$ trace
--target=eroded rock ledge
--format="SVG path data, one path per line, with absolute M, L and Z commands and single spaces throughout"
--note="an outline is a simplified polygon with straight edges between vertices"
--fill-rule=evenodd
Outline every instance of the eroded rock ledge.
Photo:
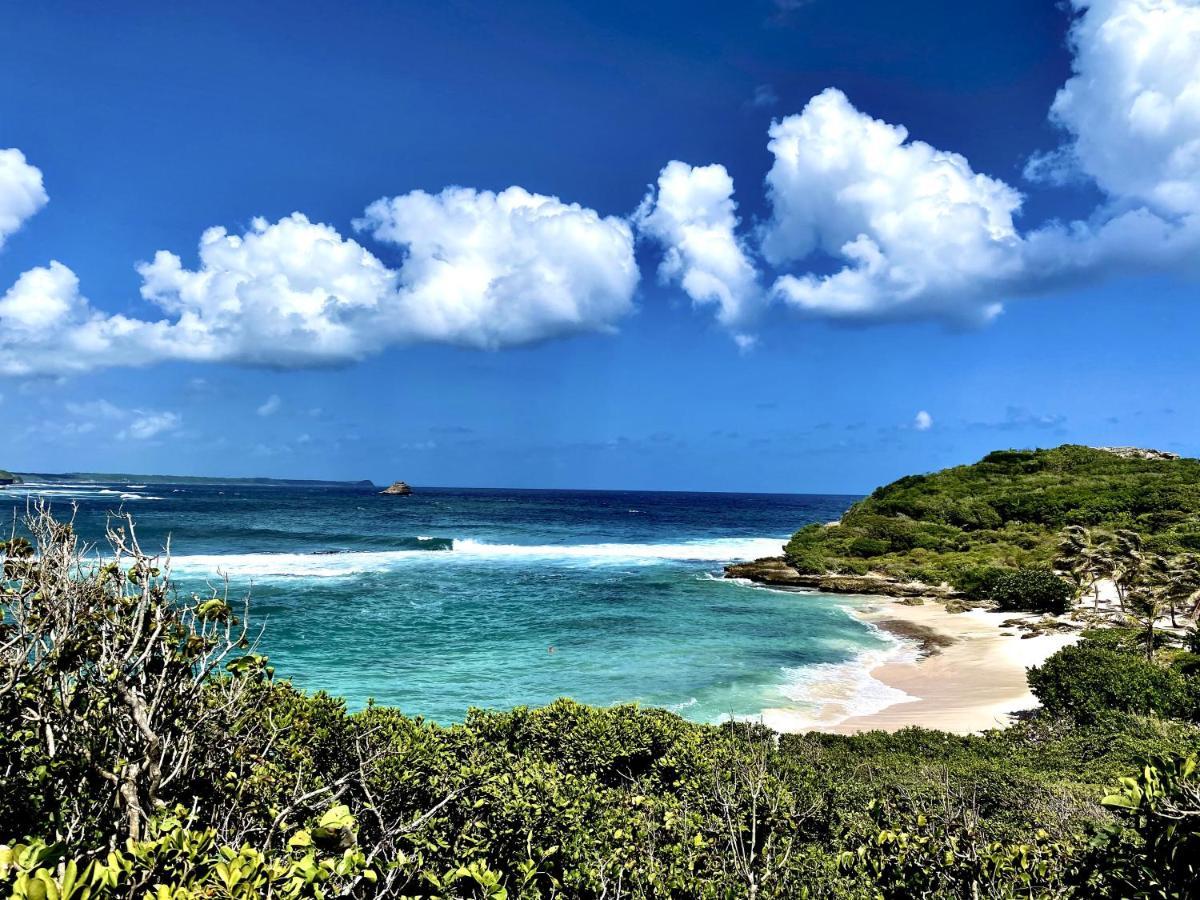
M 934 586 L 918 582 L 907 582 L 879 574 L 856 575 L 827 573 L 818 575 L 800 573 L 781 557 L 767 557 L 748 562 L 732 564 L 725 567 L 725 576 L 731 578 L 744 578 L 754 582 L 771 586 L 803 588 L 831 593 L 878 595 L 905 598 L 926 598 L 942 600 L 960 599 L 961 594 L 946 586 Z

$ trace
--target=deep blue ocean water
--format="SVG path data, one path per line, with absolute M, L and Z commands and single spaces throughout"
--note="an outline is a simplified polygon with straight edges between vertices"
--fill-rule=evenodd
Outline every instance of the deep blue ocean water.
M 143 548 L 171 545 L 173 577 L 186 590 L 227 577 L 232 596 L 250 593 L 254 621 L 264 626 L 263 645 L 280 674 L 302 686 L 344 696 L 353 708 L 373 699 L 442 722 L 461 720 L 469 706 L 500 709 L 546 703 L 561 695 L 600 705 L 629 701 L 671 708 L 698 722 L 757 715 L 762 709 L 810 707 L 813 683 L 859 672 L 859 655 L 887 648 L 889 641 L 845 613 L 844 600 L 767 590 L 720 578 L 724 563 L 776 553 L 792 531 L 806 523 L 832 521 L 856 498 L 846 496 L 494 490 L 426 488 L 409 497 L 382 496 L 367 487 L 96 485 L 17 485 L 0 496 L 22 511 L 28 495 L 44 495 L 65 516 L 76 503 L 77 528 L 88 539 L 100 540 L 108 512 L 122 509 L 133 514 Z

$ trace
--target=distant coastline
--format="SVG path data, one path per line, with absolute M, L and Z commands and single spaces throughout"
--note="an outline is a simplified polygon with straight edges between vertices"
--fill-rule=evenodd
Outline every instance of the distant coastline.
M 73 484 L 87 483 L 116 484 L 138 483 L 143 484 L 196 484 L 219 485 L 293 486 L 319 487 L 323 486 L 375 488 L 375 484 L 367 479 L 352 481 L 309 479 L 289 479 L 266 477 L 238 477 L 88 472 L 53 473 L 14 472 L 23 482 Z

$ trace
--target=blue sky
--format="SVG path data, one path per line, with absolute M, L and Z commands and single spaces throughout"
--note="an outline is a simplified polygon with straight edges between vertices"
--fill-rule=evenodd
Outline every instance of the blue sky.
M 108 470 L 392 480 L 448 485 L 860 492 L 902 474 L 972 460 L 993 447 L 1123 443 L 1199 454 L 1196 274 L 1200 229 L 1200 6 L 1189 0 L 1020 0 L 986 3 L 746 3 L 270 4 L 147 5 L 3 4 L 0 84 L 0 221 L 0 465 L 21 471 Z

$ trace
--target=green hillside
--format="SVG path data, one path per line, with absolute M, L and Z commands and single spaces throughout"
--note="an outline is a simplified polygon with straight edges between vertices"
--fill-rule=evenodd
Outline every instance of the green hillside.
M 909 475 L 879 489 L 850 508 L 838 526 L 811 525 L 797 532 L 784 549 L 788 561 L 802 573 L 880 573 L 935 583 L 945 581 L 969 591 L 982 568 L 1045 565 L 1053 559 L 1059 530 L 1072 523 L 1106 530 L 1131 529 L 1141 532 L 1149 549 L 1166 554 L 1200 550 L 1200 459 L 1132 459 L 1106 451 L 1068 444 L 1054 449 L 995 451 L 978 462 L 925 475 Z

